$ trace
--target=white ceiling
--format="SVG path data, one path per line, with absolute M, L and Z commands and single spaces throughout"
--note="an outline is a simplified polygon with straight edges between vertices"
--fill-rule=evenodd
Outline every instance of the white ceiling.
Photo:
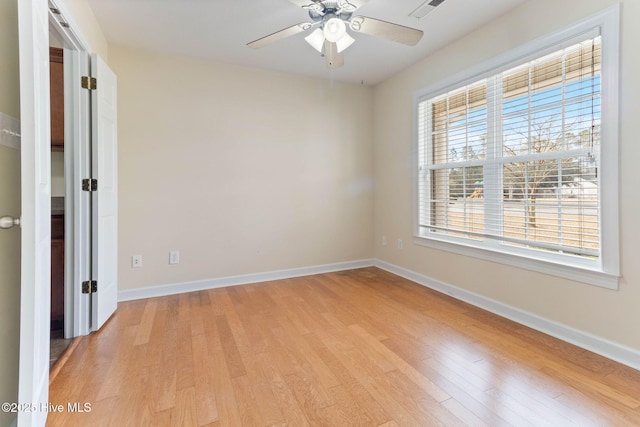
M 357 41 L 346 50 L 344 67 L 333 70 L 327 69 L 324 59 L 304 41 L 306 31 L 257 50 L 246 47 L 246 43 L 298 23 L 310 21 L 307 12 L 287 0 L 88 0 L 109 43 L 169 53 L 206 58 L 217 61 L 355 83 L 375 84 L 416 62 L 433 52 L 512 9 L 527 0 L 447 0 L 423 19 L 408 17 L 409 13 L 422 4 L 424 0 L 370 0 L 354 13 L 424 30 L 424 36 L 416 46 L 411 47 L 363 34 L 351 33 Z

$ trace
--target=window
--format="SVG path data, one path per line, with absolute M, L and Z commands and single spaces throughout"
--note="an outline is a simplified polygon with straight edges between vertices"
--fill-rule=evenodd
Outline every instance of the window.
M 617 77 L 617 60 L 603 64 L 603 50 L 613 48 L 606 38 L 603 21 L 586 29 L 576 25 L 570 38 L 566 31 L 528 46 L 526 56 L 520 50 L 510 55 L 524 59 L 503 62 L 482 73 L 416 96 L 417 209 L 416 222 L 416 242 L 551 273 L 609 287 L 617 287 L 617 131 L 617 111 L 606 111 L 617 95 L 616 79 L 602 80 L 606 72 Z M 605 193 L 616 192 L 615 197 L 605 198 Z M 604 204 L 606 200 L 614 201 L 615 205 Z

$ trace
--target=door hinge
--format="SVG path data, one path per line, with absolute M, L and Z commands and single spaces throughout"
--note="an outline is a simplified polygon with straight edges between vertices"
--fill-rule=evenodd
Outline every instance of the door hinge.
M 83 191 L 92 192 L 97 191 L 98 187 L 98 183 L 97 179 L 83 179 L 82 182 L 82 189 Z
M 81 84 L 82 88 L 90 90 L 96 90 L 97 88 L 97 82 L 96 78 L 87 76 L 82 76 L 81 79 Z
M 89 294 L 96 293 L 98 289 L 97 285 L 97 281 L 92 280 L 90 281 L 83 281 L 82 284 L 82 293 L 85 294 Z

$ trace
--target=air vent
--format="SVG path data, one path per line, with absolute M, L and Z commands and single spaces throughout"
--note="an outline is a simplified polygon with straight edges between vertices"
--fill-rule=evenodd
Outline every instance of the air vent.
M 446 0 L 426 0 L 422 5 L 409 14 L 409 16 L 419 19 L 423 18 L 431 12 L 438 6 L 442 4 Z

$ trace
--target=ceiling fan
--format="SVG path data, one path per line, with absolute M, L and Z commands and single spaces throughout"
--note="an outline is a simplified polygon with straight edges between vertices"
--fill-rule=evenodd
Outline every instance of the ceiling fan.
M 291 2 L 307 10 L 311 21 L 297 24 L 248 43 L 247 46 L 256 49 L 293 35 L 316 28 L 304 39 L 325 58 L 329 68 L 337 68 L 344 65 L 343 51 L 349 47 L 355 40 L 348 34 L 347 27 L 353 31 L 383 38 L 411 46 L 417 45 L 423 35 L 423 31 L 384 21 L 364 16 L 353 16 L 354 12 L 369 0 L 288 0 Z

